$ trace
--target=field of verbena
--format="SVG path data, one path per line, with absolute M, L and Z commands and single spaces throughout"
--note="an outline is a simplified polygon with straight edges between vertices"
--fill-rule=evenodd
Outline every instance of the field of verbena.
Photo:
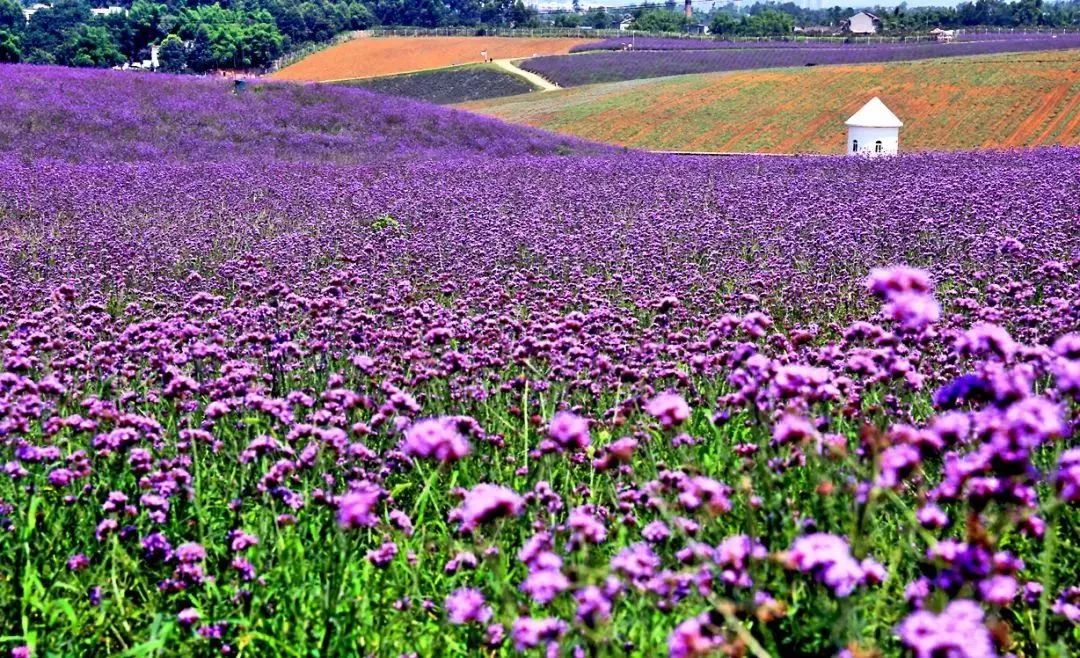
M 905 44 L 842 45 L 833 47 L 761 48 L 699 50 L 695 51 L 671 50 L 584 53 L 580 54 L 538 57 L 523 61 L 520 66 L 564 87 L 598 83 L 686 74 L 784 67 L 907 61 L 943 57 L 1080 48 L 1080 32 L 1012 40 L 1007 39 L 933 44 L 917 43 Z
M 738 40 L 731 40 L 711 38 L 661 37 L 626 35 L 589 42 L 574 46 L 568 52 L 575 53 L 609 50 L 620 51 L 628 49 L 656 51 L 739 49 L 752 49 L 859 48 L 869 46 L 875 48 L 900 47 L 906 49 L 919 45 L 940 45 L 927 36 L 909 37 L 909 41 L 874 41 L 879 37 L 849 37 L 847 42 L 844 37 L 822 38 L 765 38 Z M 956 35 L 955 42 L 990 41 L 1003 42 L 1044 41 L 1069 37 L 1067 33 L 1012 32 L 990 33 L 971 32 Z
M 1078 150 L 911 156 L 874 162 L 832 158 L 514 157 L 334 165 L 238 158 L 227 161 L 80 162 L 41 160 L 17 146 L 0 158 L 0 642 L 13 655 L 511 655 L 520 652 L 578 655 L 965 655 L 1062 655 L 1076 647 L 1079 471 L 1075 421 L 1080 377 L 1080 243 L 1076 231 Z

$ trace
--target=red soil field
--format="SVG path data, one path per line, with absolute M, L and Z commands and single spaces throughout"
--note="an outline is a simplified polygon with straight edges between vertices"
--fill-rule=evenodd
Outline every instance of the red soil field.
M 545 94 L 469 102 L 459 107 L 504 119 L 592 140 L 636 148 L 664 150 L 789 153 L 843 153 L 846 129 L 842 122 L 870 98 L 877 95 L 906 123 L 901 131 L 901 151 L 1023 147 L 1080 144 L 1080 49 L 878 64 L 830 66 L 693 75 L 576 87 Z
M 523 58 L 538 55 L 555 55 L 568 53 L 573 46 L 594 41 L 589 39 L 561 38 L 454 37 L 361 37 L 316 53 L 271 75 L 275 79 L 298 81 L 332 81 L 383 76 L 438 68 L 482 61 L 481 51 L 486 50 L 491 59 Z

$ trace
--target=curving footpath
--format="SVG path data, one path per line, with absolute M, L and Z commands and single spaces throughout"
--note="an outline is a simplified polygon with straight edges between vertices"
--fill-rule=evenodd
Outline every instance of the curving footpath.
M 522 69 L 516 66 L 514 62 L 519 60 L 507 59 L 498 59 L 494 60 L 495 64 L 504 70 L 508 72 L 523 78 L 538 87 L 543 91 L 553 91 L 559 89 L 559 86 L 536 74 Z

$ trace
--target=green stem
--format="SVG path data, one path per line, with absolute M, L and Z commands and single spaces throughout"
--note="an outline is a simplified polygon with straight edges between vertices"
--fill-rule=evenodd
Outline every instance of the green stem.
M 1041 580 L 1043 587 L 1040 598 L 1038 630 L 1036 637 L 1036 644 L 1040 656 L 1051 656 L 1049 649 L 1050 644 L 1047 634 L 1047 627 L 1052 596 L 1056 588 L 1056 583 L 1054 579 L 1054 566 L 1058 545 L 1057 520 L 1057 513 L 1059 505 L 1055 501 L 1046 508 L 1046 536 L 1044 542 L 1043 552 L 1040 558 L 1041 568 Z

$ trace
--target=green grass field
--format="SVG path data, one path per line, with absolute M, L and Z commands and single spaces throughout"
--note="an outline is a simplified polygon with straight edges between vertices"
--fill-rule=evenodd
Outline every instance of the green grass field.
M 536 90 L 534 86 L 522 78 L 502 70 L 493 64 L 477 64 L 416 73 L 357 80 L 338 83 L 368 89 L 372 91 L 445 105 L 523 94 Z

